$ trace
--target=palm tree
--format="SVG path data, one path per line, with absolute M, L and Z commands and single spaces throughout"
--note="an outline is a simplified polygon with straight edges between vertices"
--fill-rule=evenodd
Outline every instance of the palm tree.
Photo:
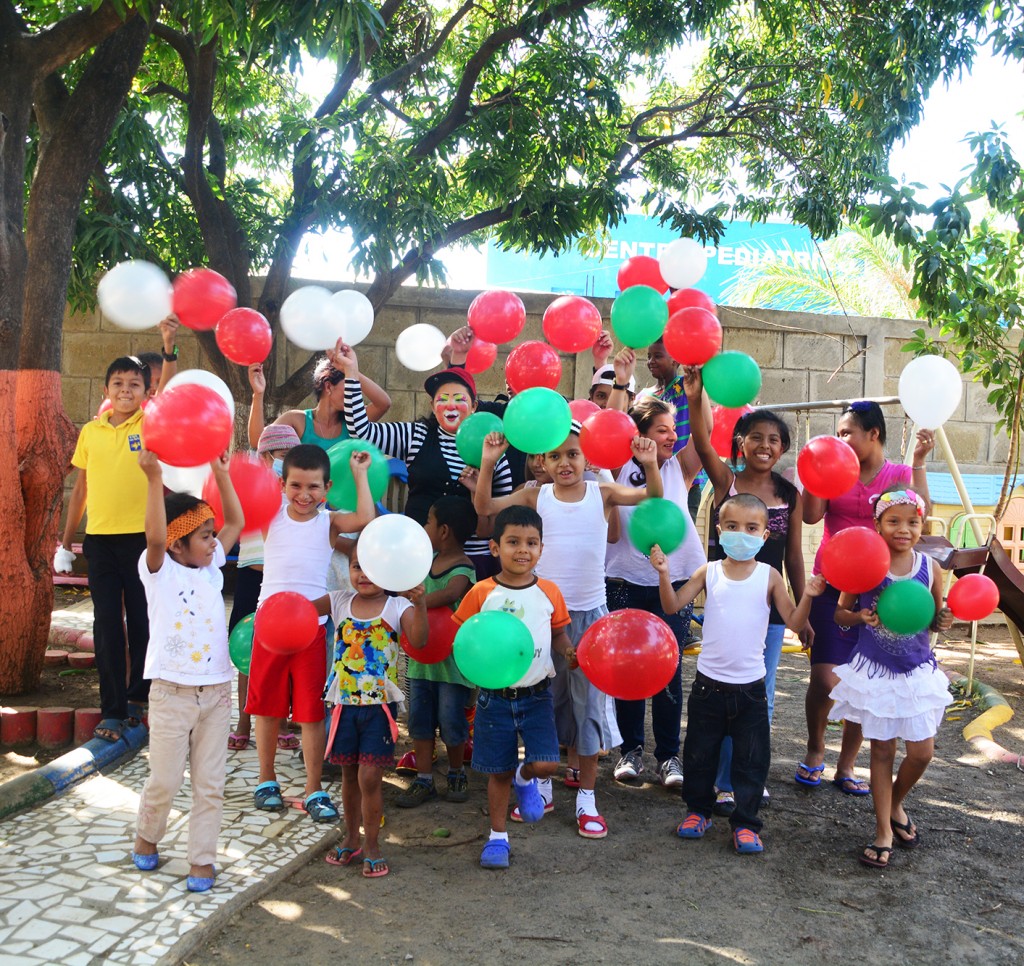
M 743 269 L 723 290 L 722 302 L 732 305 L 831 314 L 847 313 L 867 317 L 916 318 L 919 302 L 910 295 L 913 274 L 903 264 L 900 252 L 885 234 L 873 235 L 869 229 L 854 225 L 816 247 L 821 257 L 812 259 L 810 265 L 799 263 L 794 257 L 786 262 L 767 255 L 755 266 Z

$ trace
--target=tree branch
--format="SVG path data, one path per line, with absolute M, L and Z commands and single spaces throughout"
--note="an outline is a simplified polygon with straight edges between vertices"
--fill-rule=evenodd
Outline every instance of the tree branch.
M 100 43 L 122 26 L 124 22 L 109 0 L 94 10 L 84 9 L 69 15 L 52 26 L 36 34 L 23 38 L 28 54 L 25 60 L 36 78 L 44 77 L 60 69 Z M 23 29 L 28 32 L 26 24 Z

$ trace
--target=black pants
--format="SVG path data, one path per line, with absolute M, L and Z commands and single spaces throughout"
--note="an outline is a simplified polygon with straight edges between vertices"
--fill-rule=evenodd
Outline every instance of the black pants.
M 95 660 L 99 676 L 101 710 L 104 718 L 123 719 L 127 717 L 127 702 L 146 703 L 150 685 L 143 676 L 149 633 L 146 593 L 138 573 L 139 561 L 146 548 L 145 533 L 87 535 L 83 543 L 83 551 L 88 563 L 89 585 L 94 611 Z M 127 654 L 125 631 L 127 624 Z
M 258 570 L 253 567 L 239 567 L 236 571 L 236 578 L 232 609 L 230 614 L 228 627 L 229 633 L 239 621 L 255 612 L 258 603 L 263 577 L 262 569 Z
M 682 793 L 688 809 L 710 819 L 715 801 L 714 785 L 723 737 L 730 736 L 733 743 L 731 774 L 736 807 L 729 821 L 732 828 L 745 827 L 759 833 L 763 824 L 757 816 L 770 764 L 770 732 L 765 685 L 763 680 L 731 690 L 698 672 L 687 705 L 687 724 L 683 756 L 684 784 Z

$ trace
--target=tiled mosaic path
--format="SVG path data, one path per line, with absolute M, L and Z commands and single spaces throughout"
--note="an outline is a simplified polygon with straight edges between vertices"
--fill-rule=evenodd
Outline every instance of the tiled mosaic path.
M 147 750 L 108 776 L 97 775 L 75 786 L 62 797 L 0 823 L 0 966 L 59 963 L 63 966 L 97 966 L 102 963 L 147 964 L 179 961 L 180 953 L 171 953 L 180 941 L 247 891 L 266 884 L 268 877 L 334 842 L 339 831 L 336 825 L 316 825 L 295 807 L 281 813 L 253 811 L 251 793 L 257 782 L 258 765 L 254 746 L 229 754 L 224 818 L 219 843 L 216 886 L 209 893 L 191 894 L 185 889 L 189 789 L 188 778 L 174 804 L 167 834 L 160 844 L 161 864 L 152 874 L 137 871 L 130 860 L 138 798 L 149 769 Z M 303 783 L 302 759 L 298 753 L 278 751 L 278 773 L 285 795 L 300 795 Z M 340 799 L 340 788 L 331 785 L 332 798 Z

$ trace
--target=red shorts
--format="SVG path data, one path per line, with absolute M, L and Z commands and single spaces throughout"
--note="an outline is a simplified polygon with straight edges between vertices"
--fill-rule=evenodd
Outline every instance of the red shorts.
M 325 625 L 321 624 L 316 639 L 302 651 L 286 655 L 273 654 L 257 644 L 259 639 L 254 639 L 245 711 L 249 714 L 264 717 L 289 718 L 299 723 L 313 723 L 322 721 L 325 716 L 322 696 L 326 678 L 326 638 Z

